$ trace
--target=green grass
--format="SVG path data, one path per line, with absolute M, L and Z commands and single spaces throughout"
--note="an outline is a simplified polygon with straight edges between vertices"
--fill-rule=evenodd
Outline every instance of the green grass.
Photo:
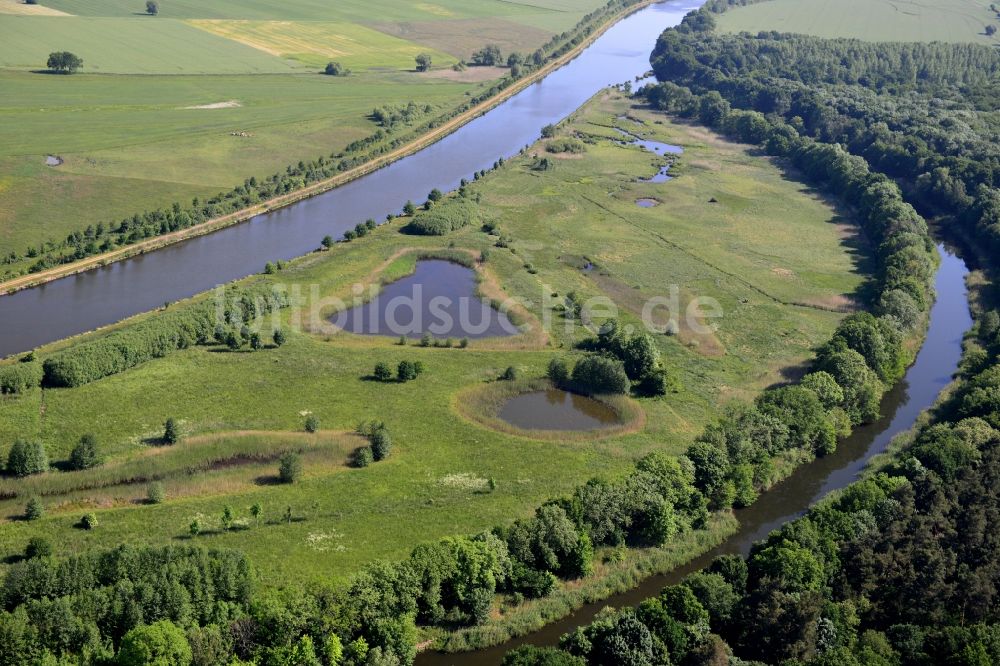
M 588 12 L 601 4 L 599 0 L 556 0 L 551 2 L 513 3 L 500 0 L 429 0 L 425 2 L 413 2 L 409 0 L 381 0 L 375 4 L 362 0 L 339 0 L 332 2 L 321 0 L 292 0 L 278 4 L 267 0 L 214 0 L 210 2 L 195 0 L 170 0 L 160 4 L 158 17 L 189 18 L 277 19 L 284 20 L 342 20 L 361 22 L 384 20 L 401 21 L 444 20 L 448 19 L 533 13 L 564 12 Z M 41 4 L 75 15 L 98 16 L 127 16 L 145 12 L 144 2 L 133 0 L 42 0 Z
M 997 39 L 985 36 L 985 26 L 989 24 L 1000 25 L 1000 20 L 989 8 L 990 0 L 909 0 L 902 2 L 890 0 L 772 0 L 767 2 L 731 9 L 717 18 L 721 30 L 733 32 L 771 30 L 802 33 L 826 37 L 849 37 L 875 41 L 918 41 L 971 42 L 998 44 Z
M 321 69 L 333 59 L 353 71 L 361 69 L 380 69 L 413 70 L 416 55 L 428 52 L 437 66 L 450 66 L 458 60 L 425 45 L 397 38 L 358 24 L 339 22 L 315 22 L 220 20 L 191 20 L 189 24 L 214 36 L 269 53 L 292 59 L 315 70 Z
M 48 54 L 55 50 L 69 50 L 83 59 L 83 71 L 90 73 L 123 74 L 240 74 L 287 73 L 296 70 L 295 64 L 242 43 L 201 30 L 182 21 L 149 17 L 103 18 L 14 16 L 0 14 L 0 30 L 6 37 L 0 41 L 0 68 L 37 70 L 44 69 Z
M 42 239 L 59 238 L 86 225 L 117 220 L 129 215 L 229 189 L 250 176 L 264 177 L 298 161 L 333 152 L 375 131 L 375 125 L 366 116 L 374 106 L 385 103 L 404 104 L 411 100 L 433 106 L 439 114 L 466 100 L 464 93 L 478 86 L 401 73 L 330 77 L 314 74 L 239 76 L 54 76 L 0 70 L 0 86 L 5 92 L 0 108 L 0 256 L 12 250 L 22 252 Z M 234 100 L 241 105 L 235 108 L 199 109 L 185 108 Z M 44 166 L 46 153 L 59 154 L 66 162 L 56 168 Z M 230 136 L 235 129 L 249 132 L 251 137 Z
M 0 529 L 0 556 L 20 552 L 30 536 L 47 533 L 63 552 L 122 542 L 160 544 L 186 539 L 187 525 L 198 515 L 211 528 L 227 503 L 244 516 L 252 502 L 264 504 L 266 524 L 256 529 L 200 536 L 203 544 L 246 550 L 268 583 L 345 578 L 371 559 L 403 557 L 416 543 L 505 523 L 594 475 L 617 475 L 651 449 L 680 453 L 727 400 L 751 396 L 809 355 L 811 347 L 826 339 L 842 315 L 817 307 L 787 304 L 792 301 L 824 303 L 855 291 L 863 280 L 859 255 L 830 207 L 767 160 L 695 128 L 665 123 L 643 110 L 632 111 L 644 124 L 629 129 L 686 146 L 674 181 L 656 186 L 635 181 L 656 171 L 653 155 L 597 139 L 581 157 L 552 160 L 556 167 L 544 172 L 530 170 L 531 156 L 514 161 L 472 188 L 482 195 L 483 213 L 497 221 L 517 252 L 494 247 L 486 266 L 511 296 L 519 298 L 536 318 L 545 316 L 542 300 L 573 290 L 585 296 L 607 295 L 623 306 L 622 317 L 633 324 L 636 299 L 659 295 L 676 283 L 685 295 L 717 298 L 725 314 L 712 338 L 655 336 L 666 366 L 679 377 L 683 389 L 663 399 L 638 399 L 647 419 L 644 430 L 595 440 L 545 441 L 516 437 L 478 425 L 460 415 L 453 404 L 462 390 L 494 379 L 510 365 L 524 378 L 541 377 L 550 358 L 569 355 L 584 332 L 565 329 L 558 314 L 547 346 L 519 349 L 508 343 L 473 342 L 468 349 L 400 347 L 392 340 L 292 332 L 284 347 L 252 353 L 231 353 L 211 348 L 192 348 L 76 389 L 35 391 L 17 398 L 0 397 L 0 449 L 19 436 L 43 440 L 53 460 L 64 460 L 82 433 L 95 433 L 111 468 L 142 456 L 168 416 L 177 418 L 190 439 L 175 446 L 180 462 L 188 459 L 184 448 L 216 433 L 301 431 L 304 411 L 316 414 L 324 430 L 351 430 L 361 419 L 382 418 L 393 433 L 393 456 L 366 469 L 347 469 L 339 461 L 311 463 L 303 482 L 290 486 L 256 485 L 239 469 L 191 482 L 197 486 L 155 507 L 116 501 L 107 492 L 71 493 L 66 505 L 37 522 L 10 521 Z M 405 247 L 486 249 L 496 239 L 469 226 L 442 239 L 401 235 L 399 221 L 354 242 L 298 260 L 272 279 L 329 295 L 349 295 L 351 283 L 379 278 L 375 269 Z M 571 129 L 595 134 L 628 108 L 623 99 L 604 97 L 579 112 Z M 423 361 L 427 371 L 414 382 L 385 384 L 364 380 L 378 360 L 394 365 L 404 359 Z M 92 532 L 73 528 L 81 512 L 99 506 L 101 528 Z M 656 196 L 665 205 L 642 210 L 633 203 L 640 196 Z M 581 257 L 588 257 L 600 267 L 589 275 L 576 268 Z M 286 524 L 279 519 L 289 505 L 301 520 Z M 407 261 L 389 262 L 393 276 L 407 271 Z M 493 477 L 497 491 L 484 494 L 482 480 Z M 7 502 L 7 518 L 19 510 L 18 502 Z M 94 476 L 117 478 L 110 468 Z M 524 270 L 529 260 L 538 272 Z M 291 324 L 293 311 L 281 314 Z

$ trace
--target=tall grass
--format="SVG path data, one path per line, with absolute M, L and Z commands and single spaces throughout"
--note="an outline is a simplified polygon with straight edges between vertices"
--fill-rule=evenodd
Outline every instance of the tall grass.
M 168 447 L 164 446 L 148 450 L 133 459 L 80 471 L 63 472 L 55 471 L 30 477 L 0 479 L 0 499 L 14 499 L 35 496 L 52 496 L 116 486 L 139 484 L 192 474 L 225 466 L 274 461 L 288 451 L 301 452 L 316 450 L 349 450 L 364 443 L 357 436 L 339 433 L 282 433 L 229 435 L 222 433 Z

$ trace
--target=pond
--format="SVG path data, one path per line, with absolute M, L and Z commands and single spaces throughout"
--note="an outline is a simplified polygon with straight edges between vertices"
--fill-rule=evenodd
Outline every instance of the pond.
M 683 153 L 683 148 L 679 146 L 674 145 L 642 138 L 620 129 L 616 128 L 618 132 L 628 139 L 623 142 L 627 145 L 633 145 L 641 147 L 644 150 L 659 155 L 679 155 Z M 671 160 L 661 167 L 655 175 L 647 179 L 640 179 L 640 182 L 649 183 L 662 183 L 673 179 L 668 173 L 673 164 Z
M 420 338 L 426 333 L 438 338 L 452 337 L 473 339 L 516 335 L 521 332 L 505 313 L 493 308 L 476 295 L 476 272 L 467 267 L 447 260 L 418 260 L 414 273 L 387 285 L 370 301 L 337 313 L 328 320 L 345 331 L 357 334 L 415 338 Z
M 637 199 L 635 203 L 639 206 L 645 208 L 651 208 L 659 205 L 659 201 L 655 199 L 649 198 L 641 198 Z
M 597 429 L 617 424 L 621 421 L 616 411 L 603 403 L 591 398 L 557 389 L 549 389 L 526 393 L 513 397 L 504 404 L 498 415 L 500 419 L 514 426 L 527 430 L 551 430 L 584 431 Z

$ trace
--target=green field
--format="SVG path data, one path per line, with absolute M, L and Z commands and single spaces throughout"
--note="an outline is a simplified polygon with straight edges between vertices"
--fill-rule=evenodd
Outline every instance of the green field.
M 181 21 L 148 17 L 104 18 L 13 16 L 0 16 L 0 29 L 6 36 L 0 45 L 0 68 L 42 70 L 49 53 L 55 50 L 68 50 L 83 58 L 86 73 L 129 74 L 238 74 L 287 73 L 295 70 L 294 64 L 260 50 L 198 29 Z
M 316 158 L 372 133 L 376 127 L 366 116 L 377 103 L 406 104 L 410 99 L 433 106 L 441 113 L 464 98 L 464 92 L 476 86 L 439 79 L 416 80 L 405 74 L 361 75 L 343 78 L 314 75 L 107 77 L 85 74 L 63 77 L 0 71 L 0 86 L 8 93 L 0 104 L 0 255 L 38 243 L 39 239 L 61 238 L 69 231 L 180 201 L 214 195 L 252 176 L 265 177 L 303 158 Z M 55 169 L 44 164 L 45 154 L 59 154 L 66 162 Z M 231 108 L 188 108 L 230 101 L 240 104 Z M 232 131 L 244 131 L 251 136 L 232 136 Z
M 535 440 L 512 436 L 471 423 L 455 410 L 456 396 L 514 366 L 524 378 L 541 377 L 551 357 L 572 354 L 573 344 L 589 335 L 578 326 L 570 330 L 557 315 L 547 344 L 474 341 L 467 350 L 401 347 L 392 340 L 292 333 L 285 346 L 247 354 L 197 346 L 79 388 L 39 390 L 0 402 L 0 454 L 18 435 L 43 441 L 54 461 L 62 461 L 82 433 L 95 433 L 108 460 L 93 474 L 106 481 L 102 487 L 47 497 L 48 517 L 36 522 L 15 521 L 24 500 L 0 500 L 0 556 L 21 551 L 30 535 L 47 533 L 62 552 L 115 543 L 175 543 L 195 516 L 214 529 L 223 505 L 231 504 L 244 519 L 251 503 L 261 501 L 266 511 L 261 527 L 199 536 L 205 546 L 231 546 L 248 552 L 269 585 L 294 580 L 342 579 L 373 558 L 399 558 L 419 542 L 505 523 L 596 474 L 616 475 L 649 450 L 679 453 L 728 400 L 751 397 L 795 368 L 833 329 L 842 315 L 827 308 L 844 305 L 864 281 L 865 251 L 835 210 L 769 161 L 696 127 L 671 124 L 643 110 L 630 111 L 639 123 L 617 118 L 629 109 L 624 98 L 605 96 L 581 110 L 564 132 L 578 132 L 589 141 L 585 154 L 549 156 L 555 167 L 538 172 L 530 155 L 513 161 L 472 188 L 481 195 L 483 216 L 496 220 L 516 251 L 494 248 L 485 267 L 509 296 L 519 298 L 537 319 L 547 316 L 542 302 L 553 294 L 611 298 L 625 322 L 635 322 L 640 303 L 679 285 L 684 302 L 695 295 L 716 298 L 724 312 L 715 333 L 655 337 L 667 365 L 684 387 L 666 398 L 637 400 L 647 419 L 642 431 L 599 439 Z M 357 241 L 297 261 L 273 278 L 287 285 L 318 285 L 322 295 L 348 295 L 351 284 L 377 278 L 380 265 L 396 276 L 413 267 L 413 255 L 386 262 L 408 248 L 466 248 L 476 252 L 493 245 L 496 238 L 469 226 L 444 238 L 405 236 L 397 222 Z M 259 481 L 274 473 L 275 463 L 257 460 L 184 477 L 184 465 L 206 465 L 206 440 L 227 451 L 303 446 L 300 430 L 306 412 L 316 415 L 329 442 L 309 452 L 306 479 L 288 487 Z M 336 435 L 371 417 L 387 421 L 395 447 L 391 459 L 364 469 L 347 468 Z M 615 123 L 643 136 L 684 145 L 675 180 L 662 184 L 637 182 L 657 171 L 660 158 L 606 138 Z M 145 484 L 117 485 L 109 481 L 128 465 L 147 464 L 162 454 L 168 502 L 144 506 Z M 378 360 L 395 364 L 404 359 L 422 360 L 428 371 L 413 383 L 383 384 L 364 380 Z M 170 450 L 152 447 L 169 415 L 179 419 L 188 439 Z M 102 526 L 93 532 L 73 528 L 83 511 L 96 509 Z M 30 483 L 70 486 L 75 473 L 51 472 Z M 649 197 L 663 203 L 647 210 L 637 207 L 634 200 Z M 279 520 L 288 505 L 302 521 Z M 495 493 L 482 492 L 490 476 L 498 482 Z M 578 269 L 585 257 L 597 267 L 588 273 Z
M 215 18 L 301 20 L 343 20 L 362 23 L 377 20 L 412 21 L 554 13 L 586 13 L 604 4 L 601 0 L 537 0 L 533 2 L 506 2 L 502 0 L 436 0 L 425 2 L 414 2 L 407 0 L 380 0 L 376 6 L 364 0 L 339 0 L 335 2 L 320 0 L 293 0 L 283 3 L 276 3 L 265 0 L 217 0 L 207 3 L 196 0 L 171 0 L 160 7 L 160 16 L 175 18 Z M 127 16 L 144 12 L 144 3 L 133 0 L 42 0 L 40 4 L 74 15 L 87 16 Z
M 5 92 L 0 101 L 0 258 L 64 238 L 72 231 L 230 189 L 250 176 L 265 177 L 291 164 L 335 153 L 378 128 L 367 116 L 373 108 L 385 104 L 431 106 L 435 115 L 446 115 L 492 83 L 478 79 L 450 80 L 450 66 L 490 42 L 500 43 L 505 50 L 534 51 L 556 34 L 571 29 L 584 14 L 604 4 L 599 0 L 562 0 L 529 4 L 487 0 L 416 3 L 393 0 L 379 3 L 294 0 L 279 5 L 261 1 L 161 2 L 159 16 L 144 16 L 144 2 L 55 0 L 37 5 L 40 11 L 63 11 L 70 15 L 23 15 L 26 5 L 0 4 L 0 88 Z M 49 52 L 69 49 L 84 60 L 82 69 L 71 77 L 43 73 Z M 423 76 L 412 71 L 416 53 L 431 53 L 437 72 Z M 350 77 L 328 77 L 317 74 L 332 59 L 353 71 Z M 23 258 L 13 267 L 0 266 L 0 274 L 24 270 L 31 262 Z M 65 162 L 56 168 L 44 165 L 46 154 L 59 155 Z M 489 70 L 488 76 L 499 77 L 505 70 Z
M 985 34 L 985 26 L 991 24 L 1000 26 L 996 13 L 989 9 L 990 0 L 770 0 L 758 4 L 734 8 L 719 16 L 717 20 L 721 30 L 730 32 L 772 30 L 801 33 L 825 37 L 847 37 L 875 41 L 926 41 L 1000 43 L 996 39 Z

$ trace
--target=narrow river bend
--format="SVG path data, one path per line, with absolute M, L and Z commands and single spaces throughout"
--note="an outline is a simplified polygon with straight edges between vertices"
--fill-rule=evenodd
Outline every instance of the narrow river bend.
M 422 202 L 431 189 L 453 190 L 462 178 L 492 166 L 498 157 L 510 157 L 538 138 L 542 127 L 565 118 L 603 87 L 636 78 L 650 69 L 649 56 L 661 31 L 680 22 L 685 14 L 701 5 L 702 0 L 672 0 L 642 9 L 618 22 L 571 62 L 445 138 L 408 157 L 333 190 L 228 228 L 121 262 L 0 297 L 0 357 L 27 351 L 40 345 L 106 325 L 262 270 L 267 261 L 294 259 L 315 249 L 326 234 L 336 237 L 368 218 L 383 220 L 387 213 L 398 213 L 407 200 Z
M 692 572 L 706 567 L 714 557 L 724 554 L 747 554 L 753 544 L 781 525 L 804 514 L 809 507 L 827 494 L 856 480 L 873 456 L 883 453 L 893 438 L 912 427 L 920 413 L 933 405 L 940 392 L 952 379 L 961 359 L 963 337 L 972 324 L 965 282 L 968 270 L 964 262 L 943 246 L 938 246 L 943 260 L 936 276 L 937 299 L 932 309 L 926 339 L 915 361 L 902 380 L 883 399 L 881 407 L 882 419 L 855 430 L 852 436 L 840 442 L 835 453 L 802 466 L 783 482 L 759 498 L 752 506 L 735 512 L 740 524 L 739 531 L 717 547 L 666 574 L 650 577 L 635 588 L 581 608 L 572 614 L 533 633 L 492 648 L 473 652 L 452 654 L 431 652 L 418 655 L 417 666 L 462 666 L 499 664 L 507 651 L 523 644 L 556 645 L 561 635 L 591 622 L 598 611 L 607 606 L 619 608 L 638 605 L 642 600 L 657 595 L 663 587 L 676 583 Z

